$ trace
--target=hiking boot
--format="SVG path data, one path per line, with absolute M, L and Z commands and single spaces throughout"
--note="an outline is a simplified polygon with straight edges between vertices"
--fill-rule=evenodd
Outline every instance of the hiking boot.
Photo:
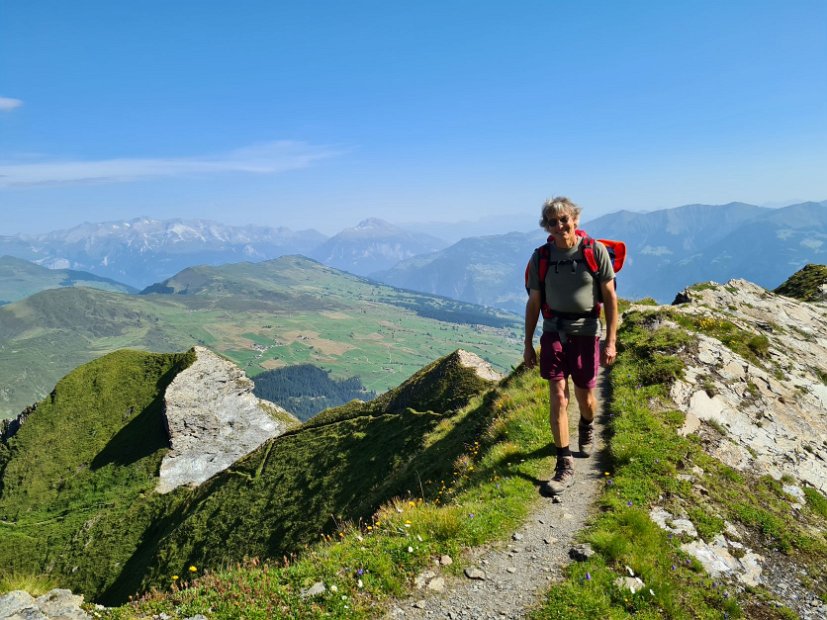
M 543 485 L 544 491 L 549 494 L 556 495 L 560 494 L 567 488 L 573 484 L 574 480 L 574 459 L 571 455 L 564 457 L 558 457 L 555 468 L 555 473 L 553 477 Z
M 578 425 L 578 442 L 581 455 L 587 457 L 591 455 L 594 445 L 594 427 L 593 422 L 586 423 L 581 419 Z

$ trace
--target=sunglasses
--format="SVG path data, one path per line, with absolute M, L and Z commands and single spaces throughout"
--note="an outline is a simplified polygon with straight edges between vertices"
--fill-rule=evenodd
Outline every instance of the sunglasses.
M 558 222 L 564 225 L 568 224 L 570 220 L 570 216 L 564 215 L 557 218 L 547 218 L 547 224 L 549 227 L 553 227 L 557 226 Z

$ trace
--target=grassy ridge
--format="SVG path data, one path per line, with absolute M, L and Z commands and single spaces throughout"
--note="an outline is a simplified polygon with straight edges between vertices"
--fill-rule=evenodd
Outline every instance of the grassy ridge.
M 80 364 L 124 346 L 158 351 L 181 351 L 199 343 L 230 358 L 251 376 L 288 365 L 310 364 L 329 371 L 333 379 L 359 378 L 367 390 L 381 393 L 397 385 L 425 365 L 459 347 L 476 352 L 500 370 L 508 370 L 514 359 L 520 327 L 514 317 L 481 308 L 376 284 L 299 257 L 285 257 L 272 262 L 189 269 L 164 284 L 164 289 L 175 294 L 121 295 L 83 289 L 45 291 L 20 302 L 0 307 L 0 417 L 13 417 L 26 406 L 47 394 L 59 378 Z M 439 319 L 427 318 L 437 312 Z
M 121 350 L 79 368 L 58 383 L 50 397 L 41 402 L 7 444 L 4 458 L 0 465 L 0 573 L 42 572 L 47 568 L 62 576 L 71 587 L 91 592 L 105 584 L 123 557 L 135 548 L 153 511 L 140 499 L 154 488 L 160 463 L 169 446 L 163 425 L 161 394 L 173 377 L 192 362 L 192 354 L 163 355 Z
M 169 381 L 191 358 L 191 354 L 173 356 L 121 351 L 82 366 L 60 382 L 51 398 L 41 403 L 8 444 L 2 477 L 0 563 L 9 574 L 48 572 L 66 586 L 106 602 L 121 602 L 142 588 L 162 584 L 189 565 L 215 567 L 253 555 L 272 558 L 299 552 L 343 523 L 369 517 L 387 498 L 440 488 L 436 480 L 445 477 L 464 448 L 464 437 L 481 423 L 479 417 L 464 414 L 463 423 L 446 430 L 441 421 L 457 412 L 419 412 L 406 407 L 382 410 L 373 403 L 354 404 L 352 411 L 279 436 L 193 491 L 184 487 L 162 497 L 153 491 L 167 442 L 161 423 L 162 394 Z M 466 403 L 490 383 L 461 376 L 475 373 L 458 368 L 455 354 L 430 366 L 384 397 L 387 402 L 418 404 L 417 390 L 440 394 L 448 403 Z
M 822 287 L 827 286 L 827 265 L 809 264 L 797 272 L 777 288 L 773 292 L 805 301 L 817 301 L 823 299 Z
M 19 300 L 46 289 L 65 287 L 88 287 L 104 290 L 128 293 L 137 291 L 130 286 L 85 272 L 63 269 L 49 269 L 28 261 L 8 256 L 1 256 L 0 261 L 0 305 Z
M 681 536 L 669 536 L 649 519 L 649 508 L 656 503 L 677 514 L 686 510 L 705 541 L 722 531 L 725 518 L 742 526 L 753 538 L 746 542 L 757 551 L 777 549 L 807 568 L 813 586 L 825 598 L 824 577 L 827 500 L 814 489 L 807 489 L 807 507 L 792 517 L 788 500 L 776 481 L 748 477 L 707 456 L 697 438 L 677 435 L 684 416 L 668 402 L 669 384 L 684 371 L 680 352 L 693 345 L 693 334 L 665 322 L 657 311 L 627 315 L 619 335 L 621 353 L 611 375 L 610 465 L 596 518 L 582 536 L 598 552 L 590 560 L 568 566 L 566 579 L 553 587 L 534 619 L 653 618 L 791 618 L 791 610 L 767 603 L 773 597 L 763 588 L 737 589 L 709 578 L 699 563 L 680 550 Z M 512 533 L 537 499 L 536 486 L 551 466 L 547 420 L 547 386 L 535 373 L 515 372 L 493 392 L 440 422 L 425 441 L 447 436 L 463 445 L 449 475 L 440 478 L 439 487 L 425 486 L 419 497 L 389 502 L 366 521 L 340 524 L 340 533 L 304 551 L 299 558 L 283 562 L 268 560 L 244 562 L 203 575 L 199 566 L 195 579 L 183 576 L 140 602 L 108 612 L 111 618 L 133 618 L 163 612 L 180 619 L 199 612 L 214 618 L 369 618 L 381 616 L 385 600 L 410 590 L 413 578 L 441 553 L 453 554 L 457 572 L 463 568 L 459 549 Z M 648 586 L 634 596 L 615 587 L 614 579 L 625 574 L 627 564 Z M 702 485 L 709 495 L 703 495 L 678 476 L 696 465 L 704 470 Z M 318 581 L 328 584 L 328 591 L 312 599 L 302 598 L 301 590 Z

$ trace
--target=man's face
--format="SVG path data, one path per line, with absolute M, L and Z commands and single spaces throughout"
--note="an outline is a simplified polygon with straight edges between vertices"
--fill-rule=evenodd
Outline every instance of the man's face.
M 548 224 L 548 229 L 557 247 L 564 249 L 570 248 L 574 246 L 577 238 L 575 233 L 577 225 L 577 222 L 570 212 L 563 212 L 549 218 L 547 218 Z

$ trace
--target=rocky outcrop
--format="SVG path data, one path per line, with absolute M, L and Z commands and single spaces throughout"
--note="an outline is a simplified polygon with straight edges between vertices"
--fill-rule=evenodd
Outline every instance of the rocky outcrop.
M 253 396 L 253 382 L 234 364 L 202 347 L 195 347 L 196 361 L 173 380 L 165 392 L 165 419 L 170 438 L 171 451 L 164 457 L 160 470 L 160 479 L 156 489 L 160 493 L 166 493 L 182 485 L 198 485 L 251 452 L 268 440 L 300 424 L 294 416 L 276 405 Z
M 83 596 L 73 595 L 71 591 L 62 589 L 56 589 L 36 598 L 24 591 L 19 590 L 0 595 L 0 620 L 91 620 L 91 618 L 81 607 Z
M 698 334 L 697 348 L 684 359 L 686 367 L 684 378 L 673 385 L 671 397 L 687 415 L 683 433 L 702 431 L 699 421 L 703 419 L 721 432 L 708 433 L 708 451 L 721 461 L 739 470 L 780 478 L 785 475 L 827 493 L 827 305 L 801 302 L 773 294 L 758 286 L 743 280 L 733 280 L 724 285 L 706 285 L 690 290 L 688 303 L 676 307 L 677 311 L 702 317 L 725 318 L 747 332 L 763 335 L 768 343 L 765 355 L 758 361 L 745 359 L 714 338 Z
M 473 353 L 459 349 L 427 366 L 415 374 L 397 388 L 381 396 L 373 402 L 385 412 L 402 412 L 408 408 L 420 411 L 436 411 L 445 412 L 457 409 L 467 404 L 472 397 L 491 387 L 502 378 L 485 360 Z

